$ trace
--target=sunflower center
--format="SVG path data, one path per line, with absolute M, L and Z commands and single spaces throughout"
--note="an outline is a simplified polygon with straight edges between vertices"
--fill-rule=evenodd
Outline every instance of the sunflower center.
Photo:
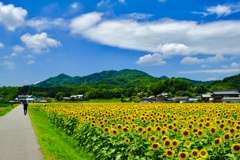
M 180 156 L 181 158 L 185 158 L 186 156 L 186 154 L 185 153 L 181 153 Z
M 172 151 L 168 151 L 167 153 L 168 155 L 172 155 L 173 154 Z
M 193 153 L 194 156 L 197 156 L 197 152 L 195 150 Z
M 240 149 L 240 145 L 236 145 L 233 147 L 235 151 L 239 151 Z
M 201 155 L 204 155 L 202 156 L 206 155 L 206 152 L 205 151 L 201 151 Z

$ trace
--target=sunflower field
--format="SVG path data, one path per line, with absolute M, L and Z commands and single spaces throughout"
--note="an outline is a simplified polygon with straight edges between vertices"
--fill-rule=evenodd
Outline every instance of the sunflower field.
M 72 103 L 53 103 L 41 108 L 41 109 L 49 118 L 53 124 L 62 129 L 70 136 L 73 136 L 86 150 L 95 154 L 96 159 L 121 159 L 125 160 L 150 159 L 177 159 L 184 160 L 189 159 L 191 160 L 196 159 L 223 160 L 225 159 L 240 160 L 240 104 L 214 103 L 190 103 L 180 104 L 174 103 L 170 104 L 160 103 Z

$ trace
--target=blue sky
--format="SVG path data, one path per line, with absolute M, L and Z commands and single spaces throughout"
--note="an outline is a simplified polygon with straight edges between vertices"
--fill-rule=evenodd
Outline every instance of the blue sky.
M 0 86 L 19 86 L 33 84 L 58 75 L 62 73 L 72 76 L 83 76 L 102 71 L 107 70 L 138 69 L 156 77 L 164 76 L 173 77 L 184 77 L 196 80 L 220 80 L 228 76 L 239 74 L 240 70 L 240 1 L 231 0 L 227 1 L 191 0 L 87 0 L 82 1 L 64 0 L 43 0 L 39 1 L 23 0 L 0 0 Z

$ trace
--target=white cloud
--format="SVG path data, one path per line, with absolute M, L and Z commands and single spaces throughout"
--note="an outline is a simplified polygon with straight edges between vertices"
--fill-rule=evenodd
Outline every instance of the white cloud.
M 217 55 L 213 57 L 209 57 L 204 59 L 200 59 L 196 57 L 190 57 L 188 56 L 189 57 L 184 57 L 181 61 L 180 63 L 185 64 L 196 64 L 210 62 L 218 62 L 226 60 L 222 55 L 217 54 Z
M 132 13 L 128 14 L 125 14 L 123 17 L 127 19 L 137 19 L 142 20 L 143 19 L 147 19 L 153 16 L 152 14 L 148 14 L 138 13 Z
M 178 55 L 180 54 L 184 55 L 188 53 L 189 47 L 183 44 L 175 43 L 167 43 L 163 45 L 160 44 L 157 49 L 157 51 L 163 53 L 164 56 L 167 57 L 174 55 Z
M 37 17 L 39 18 L 34 18 L 28 21 L 27 20 L 27 25 L 31 27 L 37 29 L 35 30 L 40 31 L 45 30 L 50 28 L 54 28 L 54 27 L 59 29 L 60 28 L 65 28 L 67 27 L 67 23 L 64 19 L 60 18 L 55 19 L 51 20 L 52 19 L 41 17 Z
M 185 64 L 195 64 L 204 63 L 205 62 L 204 59 L 200 59 L 196 57 L 184 57 L 181 61 L 180 63 Z
M 117 0 L 121 3 L 125 3 L 125 0 Z
M 4 5 L 1 1 L 0 3 L 0 24 L 3 24 L 8 30 L 13 31 L 18 27 L 24 25 L 25 18 L 27 14 L 27 11 L 24 9 L 20 7 L 15 7 L 15 6 L 11 4 L 7 5 Z
M 230 66 L 226 65 L 221 66 L 224 68 L 239 68 L 240 65 L 237 63 L 233 62 Z
M 15 62 L 13 61 L 4 61 L 1 65 L 5 66 L 9 69 L 14 69 L 15 67 Z
M 71 4 L 71 8 L 74 9 L 78 9 L 79 5 L 79 3 L 77 2 L 75 2 Z
M 234 62 L 231 64 L 231 68 L 238 68 L 239 66 L 239 64 Z
M 21 46 L 17 45 L 14 45 L 16 46 L 12 46 L 14 47 L 12 48 L 14 53 L 18 53 L 22 52 L 25 48 Z
M 85 14 L 73 19 L 72 20 L 70 25 L 71 33 L 80 35 L 93 41 L 106 45 L 122 48 L 155 53 L 156 52 L 165 52 L 163 56 L 167 57 L 179 54 L 185 56 L 189 56 L 201 54 L 210 55 L 233 55 L 237 56 L 240 55 L 240 21 L 236 20 L 220 21 L 204 23 L 200 23 L 193 21 L 181 21 L 165 19 L 151 22 L 149 21 L 139 22 L 135 20 L 125 19 L 105 19 L 103 14 L 96 12 Z
M 30 60 L 26 63 L 29 65 L 34 64 L 36 62 L 34 60 Z
M 201 70 L 187 71 L 180 71 L 177 73 L 182 74 L 191 74 L 202 73 L 206 73 L 210 74 L 215 73 L 221 74 L 230 73 L 236 73 L 240 72 L 240 68 L 233 68 L 229 69 L 219 69 L 205 70 Z
M 80 34 L 86 30 L 87 30 L 95 25 L 100 21 L 101 21 L 101 17 L 102 13 L 92 12 L 91 13 L 82 15 L 74 18 L 71 20 L 70 27 L 72 33 L 76 33 Z
M 54 39 L 48 37 L 47 33 L 43 32 L 39 34 L 32 35 L 28 33 L 22 36 L 21 37 L 21 41 L 28 47 L 26 48 L 34 49 L 32 50 L 36 53 L 46 52 L 48 51 L 50 47 L 58 47 L 62 44 L 60 42 Z
M 139 58 L 139 59 L 136 63 L 143 66 L 149 66 L 162 65 L 167 64 L 165 63 L 167 62 L 163 61 L 162 57 L 159 53 L 156 53 L 152 54 L 148 54 Z
M 4 47 L 3 43 L 0 43 L 0 48 L 3 48 Z
M 97 8 L 104 7 L 109 7 L 110 0 L 102 0 L 97 4 Z
M 199 14 L 203 14 L 203 16 L 213 15 L 217 15 L 218 17 L 230 15 L 230 14 L 235 13 L 240 11 L 240 5 L 239 3 L 237 4 L 233 4 L 221 5 L 213 6 L 206 8 L 206 11 L 204 12 L 194 12 L 192 13 Z

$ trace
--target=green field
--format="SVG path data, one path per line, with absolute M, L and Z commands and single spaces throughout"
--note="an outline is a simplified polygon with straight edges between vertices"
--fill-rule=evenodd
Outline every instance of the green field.
M 71 137 L 68 136 L 61 130 L 52 125 L 47 117 L 41 112 L 37 106 L 33 107 L 29 107 L 29 113 L 31 121 L 33 126 L 44 157 L 44 160 L 94 160 L 95 158 L 89 153 L 85 152 L 83 148 L 79 147 L 78 142 Z
M 6 104 L 0 104 L 0 116 L 2 116 L 6 114 L 12 110 L 12 109 L 18 105 L 14 104 L 16 105 Z

